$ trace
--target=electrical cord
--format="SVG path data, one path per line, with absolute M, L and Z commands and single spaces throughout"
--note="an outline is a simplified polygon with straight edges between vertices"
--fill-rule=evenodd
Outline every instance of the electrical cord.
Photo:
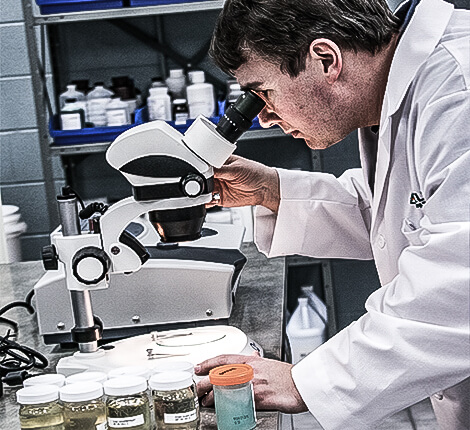
M 3 314 L 15 307 L 25 308 L 30 314 L 34 314 L 35 310 L 31 304 L 34 293 L 34 289 L 27 294 L 25 301 L 15 301 L 3 306 L 0 310 L 0 322 L 7 324 L 13 328 L 13 333 L 9 329 L 4 337 L 0 335 L 0 398 L 3 394 L 3 384 L 12 385 L 20 385 L 28 375 L 27 371 L 33 368 L 43 369 L 47 367 L 49 363 L 46 357 L 42 354 L 27 346 L 21 345 L 14 340 L 18 333 L 18 324 L 14 321 L 8 318 L 3 317 Z

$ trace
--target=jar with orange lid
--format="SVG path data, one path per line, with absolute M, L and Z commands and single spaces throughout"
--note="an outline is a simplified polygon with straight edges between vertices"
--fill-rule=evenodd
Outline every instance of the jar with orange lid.
M 254 375 L 252 367 L 246 364 L 234 364 L 216 367 L 209 372 L 209 377 L 210 381 L 213 386 L 217 425 L 219 430 L 248 430 L 253 429 L 256 425 L 256 417 L 254 405 L 254 401 L 252 381 Z

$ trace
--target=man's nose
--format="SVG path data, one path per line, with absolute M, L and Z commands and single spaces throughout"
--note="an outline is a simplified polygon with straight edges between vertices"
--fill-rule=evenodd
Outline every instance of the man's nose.
M 273 126 L 277 124 L 281 121 L 281 118 L 271 109 L 267 106 L 266 105 L 258 115 L 260 126 L 264 128 L 268 128 Z

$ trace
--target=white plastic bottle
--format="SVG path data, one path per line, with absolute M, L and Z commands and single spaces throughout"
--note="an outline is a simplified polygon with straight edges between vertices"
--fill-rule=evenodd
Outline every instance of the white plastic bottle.
M 237 83 L 233 83 L 235 84 L 230 84 L 229 89 L 229 93 L 227 94 L 226 105 L 226 110 L 230 106 L 235 103 L 239 96 L 243 94 L 244 93 L 241 89 L 240 85 Z
M 81 92 L 76 90 L 76 85 L 72 84 L 68 84 L 70 85 L 67 85 L 67 89 L 64 93 L 60 94 L 59 98 L 60 104 L 60 108 L 64 107 L 66 99 L 71 99 L 71 98 L 75 99 L 79 102 L 86 102 L 86 99 L 85 94 Z M 85 107 L 84 110 L 86 109 Z
M 60 113 L 61 125 L 61 130 L 75 130 L 84 128 L 85 124 L 85 112 L 81 104 L 74 98 L 69 98 L 64 101 L 65 103 Z
M 113 92 L 105 88 L 103 82 L 96 82 L 93 90 L 88 93 L 87 98 L 87 106 L 88 120 L 96 127 L 106 126 L 107 122 L 106 113 L 106 109 L 107 105 L 111 102 L 111 99 L 114 94 Z
M 129 107 L 127 103 L 121 100 L 121 98 L 114 96 L 111 101 L 106 107 L 106 117 L 108 126 L 120 126 L 127 125 L 131 124 L 130 116 Z
M 323 343 L 326 341 L 326 327 L 325 322 L 321 316 L 321 312 L 311 306 L 307 297 L 299 297 L 298 301 L 298 305 L 291 317 L 286 330 L 290 343 L 292 355 L 292 363 L 294 364 L 298 362 Z
M 170 121 L 172 118 L 171 99 L 168 93 L 168 87 L 154 87 L 149 89 L 150 95 L 147 100 L 147 103 L 150 121 L 157 120 L 161 120 Z
M 186 82 L 186 78 L 183 69 L 173 69 L 169 71 L 170 75 L 165 82 L 168 87 L 169 91 L 174 99 L 185 98 Z
M 189 118 L 193 119 L 201 114 L 207 117 L 215 116 L 215 97 L 213 85 L 205 82 L 205 75 L 203 71 L 191 71 L 191 78 L 192 84 L 187 87 L 187 97 L 189 109 Z

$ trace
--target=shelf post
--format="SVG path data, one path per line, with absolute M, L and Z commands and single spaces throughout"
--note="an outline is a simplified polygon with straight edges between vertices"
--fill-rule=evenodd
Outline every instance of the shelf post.
M 59 224 L 59 219 L 56 204 L 55 194 L 56 196 L 53 173 L 52 156 L 49 146 L 49 139 L 47 109 L 45 87 L 46 86 L 45 75 L 43 77 L 44 66 L 39 59 L 39 53 L 34 22 L 34 9 L 33 0 L 22 0 L 26 38 L 31 74 L 32 85 L 40 147 L 40 154 L 42 167 L 43 177 L 45 184 L 46 202 L 45 202 L 49 223 L 48 229 L 49 231 Z

